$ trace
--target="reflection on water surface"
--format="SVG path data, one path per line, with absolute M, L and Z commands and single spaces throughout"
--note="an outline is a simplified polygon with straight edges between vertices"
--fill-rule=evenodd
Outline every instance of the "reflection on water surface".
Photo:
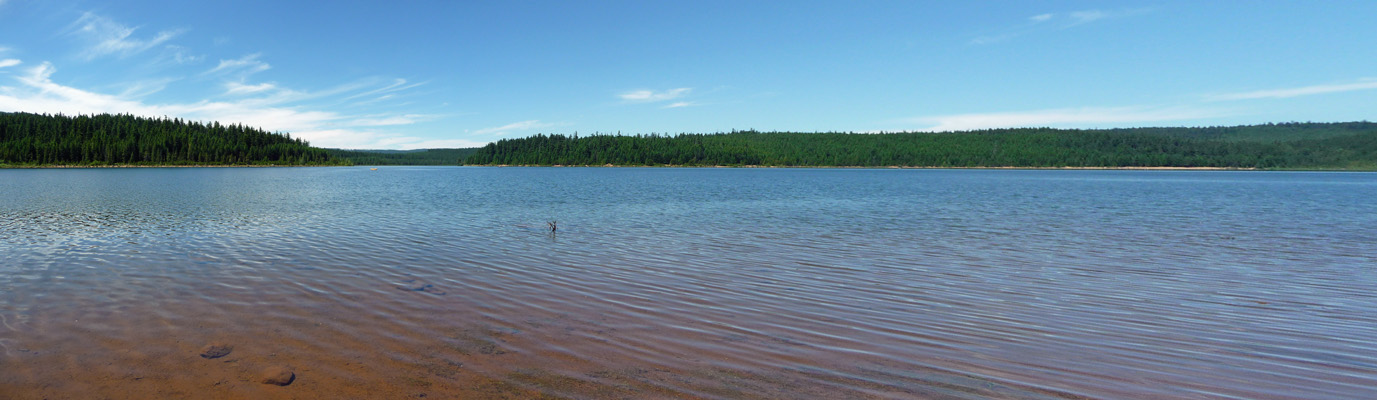
M 1377 174 L 1224 172 L 469 168 L 378 168 L 31 170 L 0 170 L 0 392 L 16 398 L 161 397 L 510 397 L 938 398 L 1359 398 L 1377 390 L 1377 211 Z M 283 388 L 259 383 L 263 369 L 289 366 L 298 379 Z M 214 360 L 197 356 L 210 343 L 232 343 L 232 353 Z M 560 221 L 557 235 L 547 231 L 545 221 Z

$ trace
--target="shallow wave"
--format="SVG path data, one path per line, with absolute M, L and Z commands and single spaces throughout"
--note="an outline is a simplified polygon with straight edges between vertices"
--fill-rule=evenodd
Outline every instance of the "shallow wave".
M 1104 171 L 960 171 L 420 168 L 322 169 L 0 171 L 0 370 L 0 391 L 21 397 L 195 396 L 202 391 L 252 397 L 501 396 L 776 398 L 828 397 L 1071 398 L 1075 397 L 1356 398 L 1377 390 L 1377 276 L 1377 214 L 1364 207 L 1377 192 L 1373 174 L 1318 174 Z M 285 363 L 296 369 L 300 379 L 282 391 L 256 384 L 256 370 Z M 199 347 L 210 342 L 234 343 L 234 353 L 220 361 L 196 358 Z

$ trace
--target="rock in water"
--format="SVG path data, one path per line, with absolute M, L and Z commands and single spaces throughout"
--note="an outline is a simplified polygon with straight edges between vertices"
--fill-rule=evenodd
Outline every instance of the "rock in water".
M 263 374 L 263 378 L 261 382 L 265 384 L 271 384 L 281 386 L 285 386 L 290 384 L 294 381 L 295 375 L 291 369 L 283 366 L 273 366 L 266 369 Z
M 207 359 L 212 359 L 225 356 L 231 353 L 233 349 L 232 345 L 221 343 L 211 343 L 202 348 L 200 356 Z
M 444 295 L 447 293 L 430 284 L 422 283 L 407 283 L 409 284 L 395 286 L 400 290 L 422 292 L 438 295 Z
M 423 291 L 434 286 L 430 284 L 420 283 L 409 283 L 404 285 L 398 285 L 397 288 L 401 290 L 410 291 Z

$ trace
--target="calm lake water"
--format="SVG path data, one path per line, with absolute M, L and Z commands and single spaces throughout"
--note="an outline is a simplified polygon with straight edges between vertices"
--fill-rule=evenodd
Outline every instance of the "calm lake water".
M 1377 386 L 1377 174 L 1268 172 L 601 168 L 344 167 L 304 168 L 0 170 L 0 398 L 444 398 L 561 396 L 587 398 L 1371 398 Z M 285 387 L 259 384 L 260 372 L 273 365 L 292 368 L 297 380 Z M 197 356 L 209 342 L 234 346 L 230 355 L 212 360 Z

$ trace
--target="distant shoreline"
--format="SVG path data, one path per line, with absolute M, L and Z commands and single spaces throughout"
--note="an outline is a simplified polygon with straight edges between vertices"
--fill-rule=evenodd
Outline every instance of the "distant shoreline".
M 973 166 L 773 166 L 751 165 L 732 166 L 724 165 L 614 165 L 610 164 L 598 165 L 520 165 L 499 164 L 495 165 L 456 165 L 460 167 L 573 168 L 711 168 L 734 169 L 939 169 L 962 170 L 1131 170 L 1154 171 L 1301 171 L 1324 172 L 1377 172 L 1369 169 L 1331 169 L 1279 168 L 1273 169 L 1218 167 L 1172 167 L 1166 166 L 1148 167 L 1138 166 L 1120 167 L 1098 166 L 1037 167 L 1003 166 L 997 167 Z M 360 165 L 164 165 L 0 165 L 0 169 L 107 169 L 130 168 L 290 168 L 313 167 L 415 167 L 456 166 L 451 164 L 445 165 L 410 165 L 362 164 Z
M 116 168 L 263 168 L 286 167 L 339 167 L 339 165 L 215 165 L 210 165 L 0 165 L 0 169 L 93 169 Z
M 496 165 L 464 165 L 468 166 L 505 167 L 547 167 L 570 168 L 760 168 L 805 169 L 811 168 L 824 169 L 984 169 L 1007 170 L 1191 170 L 1214 171 L 1258 171 L 1262 169 L 1254 168 L 1208 167 L 1141 167 L 1137 166 L 1125 167 L 1086 167 L 1082 166 L 1068 167 L 1030 167 L 1008 166 L 992 167 L 978 166 L 974 167 L 964 166 L 772 166 L 750 165 L 735 166 L 713 165 L 698 166 L 684 165 L 614 165 L 610 164 L 600 165 L 517 165 L 500 164 Z M 1325 171 L 1320 168 L 1313 171 Z

